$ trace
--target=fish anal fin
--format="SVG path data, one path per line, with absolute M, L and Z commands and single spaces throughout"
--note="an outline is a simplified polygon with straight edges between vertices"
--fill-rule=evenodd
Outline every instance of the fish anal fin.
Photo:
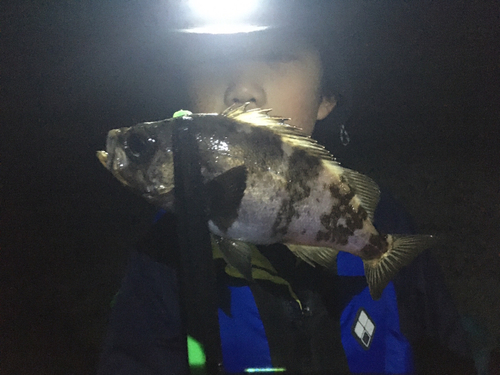
M 418 256 L 422 251 L 432 246 L 436 241 L 436 236 L 414 235 L 388 235 L 390 246 L 389 250 L 379 259 L 369 260 L 364 260 L 364 266 L 365 274 L 372 298 L 376 300 L 380 299 L 383 291 L 392 278 L 405 266 L 412 262 L 414 258 Z
M 328 268 L 335 264 L 336 258 L 338 251 L 332 248 L 326 247 L 311 246 L 292 244 L 287 244 L 286 245 L 293 254 L 304 261 L 312 266 L 319 265 Z

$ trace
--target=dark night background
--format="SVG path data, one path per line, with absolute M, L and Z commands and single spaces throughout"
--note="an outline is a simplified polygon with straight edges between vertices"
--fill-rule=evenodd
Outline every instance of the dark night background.
M 1 144 L 0 341 L 0 374 L 88 374 L 94 372 L 111 300 L 118 288 L 131 246 L 149 226 L 155 209 L 120 186 L 98 162 L 94 153 L 103 147 L 108 129 L 169 117 L 182 106 L 182 98 L 176 97 L 177 71 L 168 64 L 160 30 L 150 20 L 159 2 L 120 1 L 20 1 L 1 2 Z M 349 129 L 352 144 L 338 150 L 338 159 L 345 165 L 365 173 L 389 189 L 412 214 L 419 232 L 446 235 L 447 241 L 435 253 L 459 309 L 468 322 L 474 321 L 472 345 L 492 352 L 493 361 L 500 351 L 500 142 L 500 6 L 498 1 L 370 1 L 345 3 L 344 33 L 352 59 L 354 107 Z

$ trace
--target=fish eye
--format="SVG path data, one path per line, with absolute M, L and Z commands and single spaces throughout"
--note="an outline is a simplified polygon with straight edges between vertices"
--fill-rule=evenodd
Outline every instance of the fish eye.
M 137 162 L 144 163 L 150 160 L 154 153 L 155 149 L 156 140 L 150 137 L 146 134 L 142 134 L 133 132 L 125 139 L 124 146 L 125 151 L 127 155 L 133 160 Z

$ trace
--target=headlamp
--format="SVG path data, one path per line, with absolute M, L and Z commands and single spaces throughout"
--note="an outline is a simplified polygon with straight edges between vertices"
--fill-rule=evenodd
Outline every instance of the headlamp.
M 233 34 L 254 32 L 268 29 L 270 26 L 263 21 L 262 12 L 261 12 L 263 4 L 258 0 L 248 0 L 244 1 L 232 0 L 190 0 L 179 3 L 179 10 L 178 19 L 182 18 L 183 27 L 179 27 L 176 31 L 184 33 L 205 34 Z

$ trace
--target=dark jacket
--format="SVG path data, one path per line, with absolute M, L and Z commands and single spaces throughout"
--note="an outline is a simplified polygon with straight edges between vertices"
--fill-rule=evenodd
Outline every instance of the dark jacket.
M 178 374 L 186 371 L 186 339 L 182 334 L 177 282 L 175 249 L 177 245 L 175 234 L 175 218 L 167 214 L 156 223 L 149 234 L 132 255 L 128 270 L 116 299 L 110 319 L 109 329 L 99 367 L 98 374 Z M 367 288 L 364 276 L 347 276 L 304 264 L 297 267 L 295 258 L 282 244 L 259 248 L 282 277 L 289 282 L 302 303 L 302 310 L 283 285 L 262 281 L 250 287 L 265 332 L 273 366 L 286 368 L 295 372 L 314 372 L 347 373 L 352 365 L 352 358 L 343 346 L 341 318 L 350 302 Z M 409 266 L 404 268 L 393 282 L 393 289 L 397 298 L 396 319 L 399 318 L 400 338 L 411 346 L 410 355 L 414 360 L 416 371 L 423 374 L 436 373 L 472 374 L 474 370 L 469 354 L 465 334 L 461 326 L 458 314 L 446 289 L 438 267 L 428 252 L 424 252 Z M 409 220 L 394 200 L 383 194 L 375 216 L 375 223 L 380 232 L 401 234 L 413 232 Z M 223 265 L 218 265 L 219 305 L 222 312 L 231 310 L 231 288 L 243 287 L 246 282 L 231 277 L 223 272 Z M 384 353 L 389 358 L 390 346 Z

